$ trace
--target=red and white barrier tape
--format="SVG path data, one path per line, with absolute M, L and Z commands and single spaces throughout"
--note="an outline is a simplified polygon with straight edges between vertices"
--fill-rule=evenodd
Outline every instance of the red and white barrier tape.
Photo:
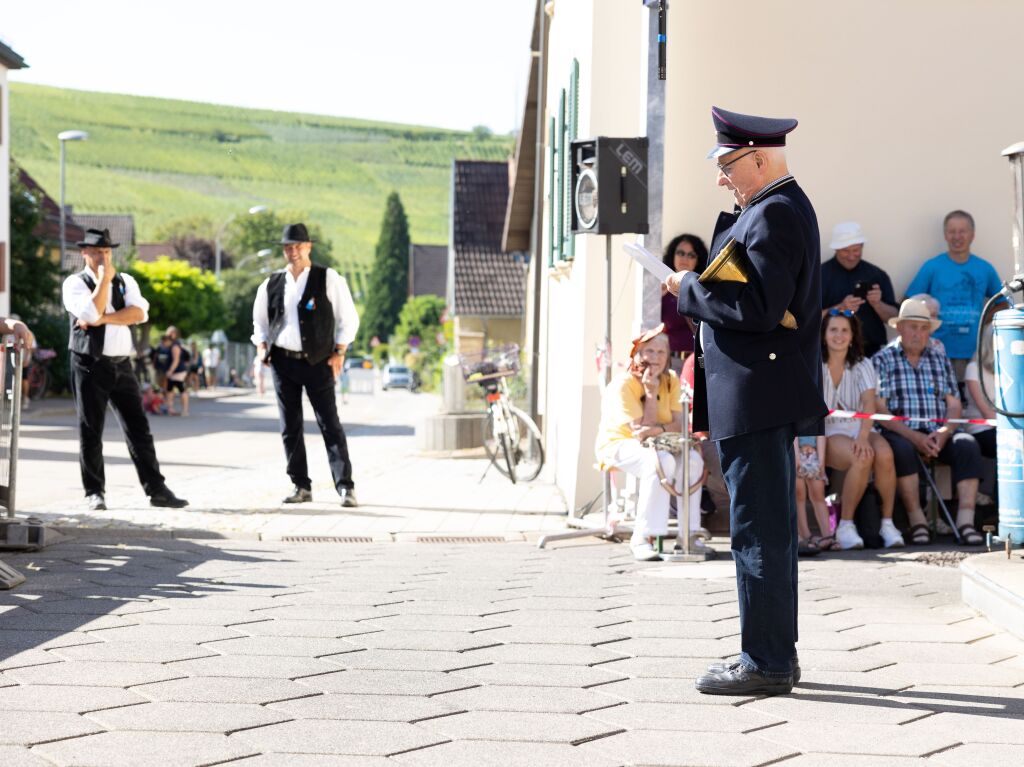
M 854 418 L 878 421 L 905 421 L 980 425 L 997 426 L 996 419 L 973 418 L 937 419 L 914 418 L 885 414 L 872 414 L 853 411 L 835 410 L 829 410 L 829 416 L 839 418 Z

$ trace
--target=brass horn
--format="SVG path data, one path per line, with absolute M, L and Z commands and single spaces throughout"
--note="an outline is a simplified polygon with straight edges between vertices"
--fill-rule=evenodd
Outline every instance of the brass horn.
M 734 239 L 730 239 L 724 246 L 700 276 L 697 281 L 701 283 L 728 282 L 748 283 L 749 280 L 740 260 L 740 254 Z M 790 329 L 797 329 L 798 325 L 793 314 L 787 310 L 780 323 L 784 327 Z

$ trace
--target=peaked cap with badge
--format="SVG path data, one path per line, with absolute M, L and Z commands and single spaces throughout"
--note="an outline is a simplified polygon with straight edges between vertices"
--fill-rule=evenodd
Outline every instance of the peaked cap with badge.
M 745 147 L 780 147 L 785 146 L 787 134 L 794 130 L 798 124 L 797 119 L 760 117 L 736 113 L 714 106 L 711 111 L 717 139 L 716 144 L 707 155 L 707 159 L 713 159 Z

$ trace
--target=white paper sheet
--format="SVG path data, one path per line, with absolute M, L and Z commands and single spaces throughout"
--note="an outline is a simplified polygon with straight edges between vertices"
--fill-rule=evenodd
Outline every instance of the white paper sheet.
M 627 243 L 622 246 L 626 253 L 636 261 L 642 268 L 650 273 L 660 281 L 664 281 L 673 272 L 661 259 L 639 244 Z

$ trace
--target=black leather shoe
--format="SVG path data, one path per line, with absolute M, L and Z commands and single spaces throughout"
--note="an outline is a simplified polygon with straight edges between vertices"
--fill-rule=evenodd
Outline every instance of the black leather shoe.
M 780 678 L 770 678 L 756 671 L 750 670 L 738 663 L 719 673 L 709 673 L 698 678 L 695 683 L 696 689 L 703 694 L 722 695 L 778 695 L 791 693 L 793 686 L 793 675 Z
M 291 494 L 281 501 L 286 504 L 292 504 L 310 502 L 313 500 L 311 490 L 295 486 Z
M 342 507 L 351 508 L 357 507 L 358 503 L 353 489 L 341 490 L 341 503 Z
M 87 506 L 89 510 L 94 511 L 107 510 L 104 497 L 102 493 L 94 493 L 96 494 L 91 494 L 86 497 Z
M 739 665 L 737 661 L 730 664 L 721 662 L 710 664 L 707 669 L 709 674 L 719 674 L 730 669 L 734 666 Z M 801 676 L 801 670 L 798 658 L 794 657 L 793 662 L 793 682 L 794 686 L 799 683 Z
M 188 501 L 177 497 L 174 494 L 168 487 L 162 487 L 149 496 L 150 503 L 152 507 L 183 508 L 188 506 Z

